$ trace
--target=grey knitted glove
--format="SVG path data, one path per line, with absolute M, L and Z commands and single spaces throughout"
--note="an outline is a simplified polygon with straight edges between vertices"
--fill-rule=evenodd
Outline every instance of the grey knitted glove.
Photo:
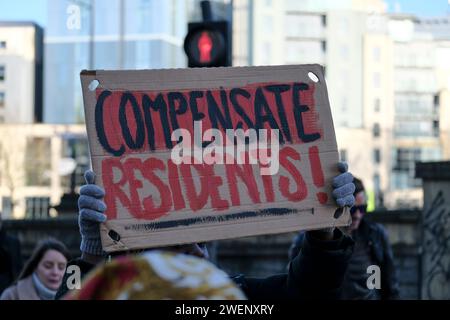
M 104 190 L 100 187 L 94 184 L 95 179 L 95 175 L 93 171 L 87 170 L 84 175 L 87 184 L 82 186 L 80 189 L 80 196 L 78 200 L 79 214 L 79 226 L 81 237 L 81 241 L 80 250 L 86 253 L 99 256 L 104 254 L 101 243 L 99 226 L 100 228 L 100 223 L 107 221 L 104 213 L 106 209 L 106 205 L 102 200 L 105 194 Z
M 348 165 L 344 162 L 338 162 L 338 170 L 342 173 L 337 176 L 333 178 L 332 187 L 333 185 L 333 190 L 332 194 L 336 201 L 337 205 L 341 208 L 346 206 L 350 207 L 354 205 L 355 200 L 353 194 L 355 190 L 355 186 L 353 183 L 353 178 L 352 174 L 348 172 Z M 334 234 L 334 227 L 330 227 L 312 231 L 311 232 L 312 235 L 323 239 L 328 238 L 332 238 Z M 342 214 L 343 209 L 337 209 L 338 215 L 335 214 L 335 218 L 338 218 L 340 214 Z
M 338 162 L 338 170 L 342 173 L 337 176 L 333 178 L 333 184 L 332 182 L 333 190 L 332 194 L 335 199 L 338 206 L 341 207 L 347 206 L 350 207 L 354 205 L 355 199 L 353 195 L 355 190 L 355 186 L 353 183 L 353 178 L 352 174 L 348 170 L 348 165 L 344 162 Z

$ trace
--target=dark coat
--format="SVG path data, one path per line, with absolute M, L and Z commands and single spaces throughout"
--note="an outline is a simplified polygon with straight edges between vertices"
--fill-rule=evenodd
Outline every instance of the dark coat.
M 22 267 L 22 261 L 20 247 L 20 243 L 18 239 L 14 237 L 7 234 L 4 229 L 0 229 L 0 294 L 14 282 L 18 277 Z
M 380 292 L 382 300 L 399 299 L 399 286 L 396 271 L 394 265 L 394 260 L 392 250 L 389 243 L 387 231 L 385 229 L 381 224 L 376 223 L 363 219 L 360 224 L 359 229 L 361 236 L 370 248 L 371 256 L 376 265 L 380 266 L 381 276 L 381 288 Z
M 334 240 L 330 241 L 322 241 L 315 239 L 309 232 L 307 234 L 304 248 L 300 253 L 290 264 L 288 273 L 271 276 L 267 278 L 248 278 L 242 275 L 232 278 L 235 282 L 243 291 L 249 299 L 335 299 L 339 298 L 342 281 L 353 249 L 354 244 L 350 237 L 346 236 L 336 228 Z M 75 259 L 67 265 L 77 265 L 83 275 L 90 271 L 94 266 L 80 259 Z M 69 275 L 66 273 L 61 286 L 55 298 L 60 299 L 68 290 L 66 286 L 66 281 Z
M 335 229 L 335 240 L 329 241 L 321 241 L 314 238 L 310 232 L 306 232 L 304 238 L 303 247 L 293 260 L 289 263 L 289 270 L 287 274 L 274 275 L 264 279 L 258 278 L 247 278 L 244 276 L 240 276 L 233 278 L 250 300 L 267 299 L 339 299 L 341 294 L 341 288 L 346 270 L 351 256 L 354 244 L 350 237 L 346 236 L 339 229 Z
M 377 223 L 372 222 L 367 219 L 363 218 L 358 229 L 359 236 L 357 241 L 363 241 L 369 248 L 372 264 L 380 266 L 381 278 L 381 282 L 380 297 L 382 300 L 399 299 L 399 287 L 393 260 L 393 255 L 391 247 L 389 243 L 387 232 L 383 226 Z M 298 234 L 290 248 L 290 255 L 295 256 L 303 246 L 304 238 L 304 233 Z

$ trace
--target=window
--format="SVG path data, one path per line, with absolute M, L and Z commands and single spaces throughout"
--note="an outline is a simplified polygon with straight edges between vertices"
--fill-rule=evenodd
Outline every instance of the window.
M 381 153 L 379 149 L 377 148 L 373 150 L 373 153 L 374 161 L 377 165 L 378 164 L 381 162 Z
M 262 45 L 263 51 L 261 55 L 261 61 L 263 65 L 270 65 L 271 63 L 271 51 L 272 47 L 270 42 L 264 42 Z
M 51 146 L 49 138 L 34 137 L 27 139 L 27 146 L 25 154 L 25 158 L 26 186 L 50 186 L 51 160 Z
M 0 91 L 0 108 L 4 107 L 5 105 L 5 93 Z
M 341 101 L 341 110 L 344 114 L 347 110 L 347 98 L 345 97 L 343 97 Z
M 437 120 L 433 120 L 433 136 L 438 137 L 439 137 L 439 121 Z
M 381 55 L 381 51 L 380 47 L 374 47 L 373 50 L 373 59 L 375 62 L 379 62 L 380 60 Z
M 408 172 L 413 169 L 414 169 L 414 163 L 421 160 L 421 149 L 413 149 L 399 148 L 397 149 L 396 150 L 396 157 L 394 163 L 395 163 L 394 170 L 397 171 L 401 171 Z
M 435 95 L 434 94 L 433 100 L 434 106 L 439 106 L 440 102 L 440 98 L 439 94 Z
M 380 73 L 377 72 L 373 74 L 373 84 L 374 88 L 380 88 L 381 86 L 381 80 Z
M 381 108 L 381 102 L 379 98 L 376 98 L 374 101 L 374 110 L 375 112 L 379 112 Z
M 340 18 L 338 32 L 342 35 L 348 36 L 349 28 L 350 30 L 349 23 L 349 22 L 347 18 L 342 18 L 341 20 Z
M 0 41 L 0 49 L 6 49 L 7 44 L 6 41 Z
M 33 219 L 37 219 L 48 218 L 49 216 L 50 199 L 47 197 L 26 197 L 26 218 Z
M 341 45 L 340 48 L 340 55 L 343 60 L 348 60 L 349 56 L 349 51 L 348 46 L 344 45 Z
M 349 161 L 347 159 L 347 150 L 345 149 L 341 149 L 340 152 L 340 160 L 345 162 Z
M 379 137 L 380 135 L 380 125 L 378 123 L 374 123 L 373 128 L 373 137 Z
M 85 184 L 84 177 L 84 172 L 90 167 L 88 145 L 86 137 L 71 137 L 63 140 L 62 153 L 62 158 L 68 163 L 73 162 L 75 165 L 71 172 L 65 173 L 61 178 L 61 183 L 66 193 L 67 192 L 72 192 L 72 188 Z
M 394 165 L 393 170 L 393 175 L 392 177 L 395 189 L 404 189 L 417 187 L 421 187 L 421 179 L 415 178 L 415 164 L 416 162 L 425 160 L 425 157 L 422 157 L 422 149 L 416 148 L 397 148 L 399 149 L 394 149 L 393 160 Z
M 273 32 L 273 20 L 272 16 L 268 15 L 265 15 L 263 18 L 263 31 L 266 36 L 272 34 Z
M 2 215 L 3 219 L 7 218 L 12 216 L 13 206 L 13 204 L 11 200 L 11 197 L 2 197 Z
M 326 46 L 327 48 L 326 41 L 321 41 L 322 51 L 325 52 L 326 52 Z
M 327 23 L 327 17 L 326 15 L 322 15 L 321 19 L 322 23 L 322 26 L 325 27 L 326 27 Z
M 5 79 L 5 66 L 0 65 L 0 81 L 4 81 Z
M 383 206 L 384 203 L 383 194 L 381 191 L 381 180 L 380 175 L 378 172 L 375 172 L 374 176 L 373 174 L 373 179 L 375 198 L 375 207 Z
M 374 185 L 375 192 L 379 192 L 381 188 L 381 181 L 379 173 L 375 173 L 373 177 Z

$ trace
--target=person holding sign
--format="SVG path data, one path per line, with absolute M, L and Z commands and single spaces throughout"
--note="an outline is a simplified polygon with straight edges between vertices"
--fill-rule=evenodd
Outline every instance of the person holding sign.
M 261 279 L 253 279 L 241 275 L 233 278 L 249 299 L 268 298 L 338 298 L 343 277 L 354 243 L 336 227 L 347 226 L 351 220 L 348 207 L 354 204 L 352 176 L 343 162 L 337 166 L 339 155 L 323 69 L 321 65 L 294 65 L 286 66 L 161 70 L 84 70 L 80 73 L 92 167 L 97 176 L 95 183 L 92 171 L 86 174 L 86 185 L 80 189 L 79 209 L 82 257 L 74 262 L 86 273 L 109 254 L 135 253 L 149 248 L 186 253 L 207 259 L 207 252 L 200 242 L 303 230 L 317 230 L 307 232 L 307 245 L 291 264 L 288 273 Z
M 336 227 L 312 231 L 307 230 L 303 249 L 291 262 L 288 273 L 269 277 L 263 279 L 249 278 L 242 275 L 232 278 L 249 299 L 335 299 L 340 298 L 340 289 L 353 248 L 354 244 L 350 237 L 346 236 Z M 86 171 L 85 177 L 87 184 L 80 189 L 79 208 L 79 224 L 81 236 L 81 246 L 82 256 L 68 264 L 78 266 L 83 274 L 87 274 L 98 264 L 102 263 L 107 256 L 103 250 L 100 237 L 99 225 L 106 221 L 106 206 L 103 200 L 105 192 L 102 188 L 94 184 L 95 174 L 91 171 Z M 351 207 L 354 203 L 353 193 L 355 189 L 353 182 L 353 177 L 345 163 L 339 163 L 338 168 L 341 173 L 333 179 L 333 195 L 338 207 Z M 199 243 L 161 248 L 165 250 L 184 253 L 200 257 L 207 258 L 208 254 L 205 246 Z M 66 281 L 71 274 L 67 273 L 56 297 L 61 299 L 68 290 Z M 120 252 L 119 254 L 132 254 L 137 252 Z
M 342 298 L 346 300 L 393 300 L 400 299 L 398 280 L 394 264 L 392 249 L 389 243 L 387 231 L 381 224 L 373 222 L 365 218 L 367 210 L 367 196 L 363 182 L 359 179 L 355 177 L 353 182 L 355 186 L 354 196 L 356 201 L 350 211 L 352 218 L 352 223 L 347 227 L 343 229 L 346 233 L 350 235 L 355 242 L 355 246 L 354 253 L 351 257 L 342 288 Z M 296 257 L 301 249 L 305 240 L 305 232 L 300 232 L 293 241 L 289 250 L 289 258 L 292 259 Z

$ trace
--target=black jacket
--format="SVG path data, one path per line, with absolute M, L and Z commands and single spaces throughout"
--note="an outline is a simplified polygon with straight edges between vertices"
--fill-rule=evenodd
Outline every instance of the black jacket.
M 20 247 L 20 243 L 18 239 L 14 237 L 9 235 L 2 229 L 0 229 L 0 294 L 16 280 L 21 270 L 22 266 L 22 261 Z
M 367 244 L 370 248 L 371 256 L 375 265 L 380 266 L 381 276 L 381 288 L 380 292 L 382 300 L 395 299 L 399 299 L 399 288 L 397 276 L 394 264 L 392 251 L 385 228 L 380 224 L 369 221 L 363 218 L 358 229 L 361 237 Z
M 340 230 L 336 229 L 333 241 L 321 241 L 314 238 L 311 233 L 306 233 L 305 244 L 303 248 L 299 254 L 290 264 L 288 273 L 271 276 L 267 278 L 248 278 L 242 275 L 237 276 L 232 278 L 235 282 L 243 291 L 249 299 L 339 299 L 341 286 L 348 262 L 352 252 L 354 244 L 350 237 L 344 235 Z M 68 265 L 79 265 L 82 274 L 89 272 L 94 266 L 87 263 L 79 259 L 70 262 Z M 66 273 L 61 286 L 55 298 L 60 299 L 68 290 L 66 286 L 66 279 L 70 276 Z
M 358 241 L 363 241 L 365 245 L 369 247 L 370 257 L 372 264 L 380 266 L 381 278 L 381 288 L 379 292 L 379 295 L 382 300 L 399 299 L 399 287 L 393 260 L 393 255 L 391 247 L 389 243 L 387 233 L 384 227 L 377 223 L 372 222 L 367 219 L 363 218 L 358 229 Z M 304 244 L 305 232 L 299 233 L 290 248 L 290 255 L 295 256 Z

